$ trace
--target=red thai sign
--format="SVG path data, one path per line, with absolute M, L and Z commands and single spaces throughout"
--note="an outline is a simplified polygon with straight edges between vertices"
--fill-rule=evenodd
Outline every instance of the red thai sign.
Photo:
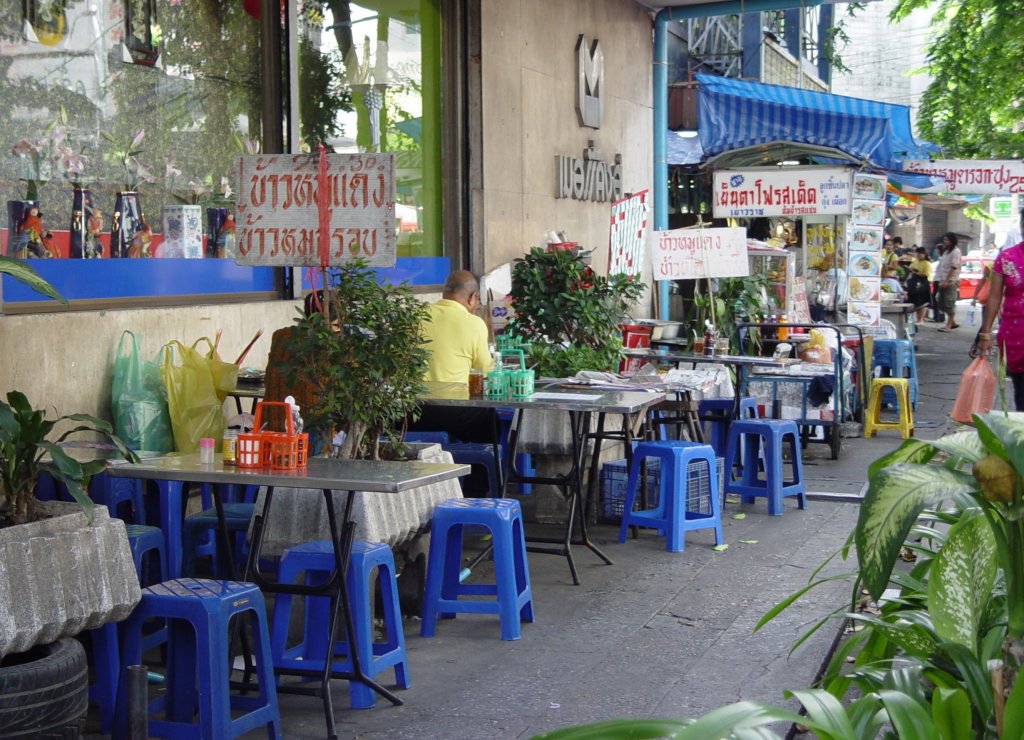
M 237 263 L 245 265 L 282 266 L 321 266 L 319 200 L 325 205 L 327 230 L 327 265 L 339 265 L 360 256 L 374 266 L 387 267 L 395 265 L 395 223 L 394 155 L 389 153 L 331 154 L 326 157 L 326 171 L 322 176 L 318 169 L 318 154 L 269 154 L 241 157 L 238 164 L 237 241 Z

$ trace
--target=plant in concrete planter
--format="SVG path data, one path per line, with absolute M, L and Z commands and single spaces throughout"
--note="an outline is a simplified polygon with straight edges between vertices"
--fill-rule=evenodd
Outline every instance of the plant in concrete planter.
M 586 263 L 578 248 L 567 249 L 534 247 L 525 257 L 516 259 L 513 270 L 511 294 L 515 315 L 507 330 L 531 343 L 530 360 L 539 376 L 568 377 L 580 370 L 614 371 L 618 365 L 621 342 L 618 324 L 643 293 L 644 285 L 632 276 L 616 275 L 609 278 L 597 274 Z
M 72 458 L 60 448 L 59 443 L 74 433 L 86 431 L 98 434 L 115 444 L 126 459 L 138 459 L 114 434 L 111 424 L 86 414 L 74 414 L 47 420 L 45 411 L 33 408 L 24 394 L 13 391 L 7 394 L 7 402 L 0 401 L 0 527 L 27 523 L 35 519 L 35 488 L 41 473 L 49 474 L 55 482 L 63 484 L 91 519 L 93 503 L 84 488 L 89 478 L 103 469 L 105 463 L 99 460 L 83 463 Z M 53 440 L 49 439 L 57 424 L 66 420 L 76 425 Z
M 345 432 L 344 443 L 334 452 L 339 458 L 381 459 L 380 437 L 401 426 L 407 417 L 417 412 L 417 397 L 422 390 L 428 354 L 423 345 L 421 327 L 428 310 L 406 285 L 395 286 L 379 283 L 372 269 L 363 261 L 355 260 L 336 270 L 324 313 L 316 313 L 298 320 L 290 348 L 297 361 L 289 379 L 302 378 L 312 383 L 318 401 L 308 413 L 303 409 L 307 424 L 329 440 L 335 431 Z
M 103 462 L 81 463 L 68 456 L 57 444 L 78 431 L 91 431 L 113 442 L 127 459 L 138 459 L 113 433 L 109 423 L 81 413 L 48 420 L 45 411 L 34 409 L 24 394 L 13 390 L 0 405 L 0 564 L 0 725 L 4 737 L 77 737 L 88 705 L 87 665 L 80 643 L 67 637 L 127 617 L 141 597 L 124 524 L 110 519 L 105 508 L 95 511 L 84 489 L 91 475 L 101 470 Z M 25 263 L 0 256 L 0 273 L 9 274 L 42 294 L 65 303 L 64 299 Z M 40 473 L 48 473 L 74 496 L 78 503 L 36 502 L 35 491 Z M 58 435 L 54 427 L 70 421 L 70 428 Z

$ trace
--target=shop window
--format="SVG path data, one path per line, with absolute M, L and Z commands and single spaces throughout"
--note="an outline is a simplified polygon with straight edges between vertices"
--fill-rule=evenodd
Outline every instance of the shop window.
M 274 297 L 279 273 L 270 268 L 239 267 L 232 260 L 231 219 L 215 211 L 211 229 L 207 209 L 231 206 L 232 165 L 240 154 L 261 149 L 260 23 L 249 11 L 254 3 L 197 0 L 21 0 L 5 3 L 0 18 L 0 194 L 9 207 L 0 221 L 0 246 L 5 254 L 25 257 L 69 299 L 118 305 L 156 305 L 195 295 L 207 300 Z M 2 294 L 5 312 L 39 298 L 5 277 Z M 33 201 L 35 213 L 19 201 Z M 135 200 L 117 194 L 137 192 Z
M 390 280 L 407 280 L 416 285 L 440 284 L 451 267 L 443 245 L 441 207 L 441 23 L 440 0 L 366 0 L 357 3 L 338 0 L 303 2 L 299 34 L 299 108 L 301 149 L 308 151 L 321 142 L 329 152 L 394 152 L 396 163 L 396 268 L 379 272 Z

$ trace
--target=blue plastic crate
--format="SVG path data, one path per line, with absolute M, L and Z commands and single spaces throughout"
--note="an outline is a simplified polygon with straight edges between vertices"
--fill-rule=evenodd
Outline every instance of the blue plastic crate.
M 601 520 L 607 523 L 615 523 L 621 521 L 628 482 L 628 468 L 625 460 L 616 460 L 603 464 L 600 476 Z M 710 513 L 710 487 L 707 476 L 706 465 L 699 461 L 689 463 L 687 470 L 687 510 L 693 512 Z M 649 506 L 653 508 L 658 505 L 660 498 L 660 460 L 648 457 L 646 474 Z M 724 502 L 724 459 L 716 456 L 716 472 L 718 477 L 720 510 Z

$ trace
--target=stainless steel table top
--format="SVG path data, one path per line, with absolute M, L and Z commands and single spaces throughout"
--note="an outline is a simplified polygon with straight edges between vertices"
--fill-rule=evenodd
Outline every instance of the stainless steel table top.
M 524 399 L 493 399 L 485 397 L 470 397 L 467 384 L 455 383 L 427 382 L 427 392 L 418 398 L 424 405 L 487 408 L 538 409 L 617 414 L 634 414 L 658 403 L 665 398 L 665 392 L 626 391 L 583 387 L 564 388 L 553 385 L 546 386 L 538 384 L 533 395 Z
M 768 367 L 782 368 L 802 363 L 799 359 L 791 358 L 785 358 L 777 359 L 769 357 L 758 357 L 742 355 L 723 355 L 717 354 L 713 356 L 682 352 L 659 353 L 653 350 L 645 349 L 628 349 L 621 352 L 627 357 L 641 357 L 679 362 L 706 363 L 716 363 L 737 366 Z M 688 340 L 659 340 L 658 344 L 687 346 Z
M 318 457 L 309 460 L 307 468 L 294 470 L 252 469 L 224 465 L 220 455 L 215 456 L 214 464 L 201 465 L 197 453 L 188 455 L 170 455 L 137 463 L 111 462 L 107 472 L 112 476 L 117 477 L 211 483 L 220 483 L 298 488 L 352 490 L 376 492 L 399 492 L 467 475 L 471 469 L 469 465 L 396 461 L 338 460 Z

